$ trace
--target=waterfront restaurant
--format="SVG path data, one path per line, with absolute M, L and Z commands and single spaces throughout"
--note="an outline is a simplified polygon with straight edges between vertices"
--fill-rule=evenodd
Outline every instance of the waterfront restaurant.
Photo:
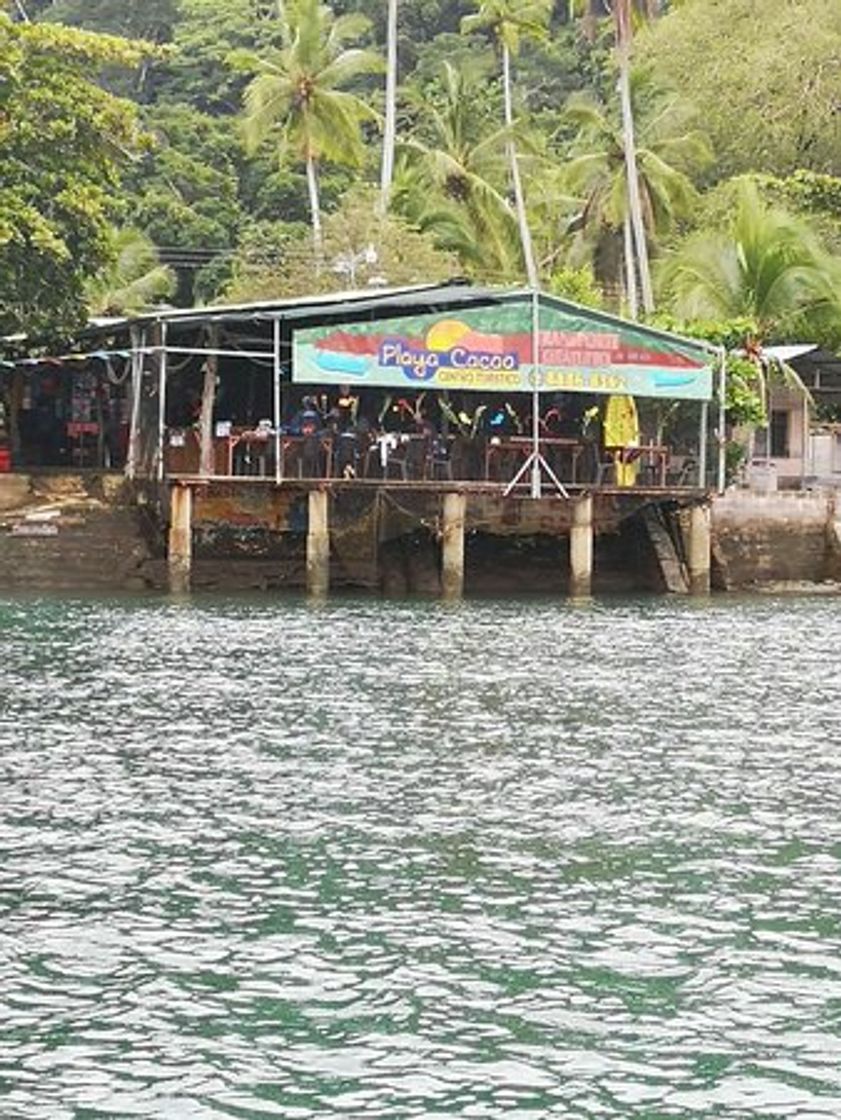
M 713 396 L 715 354 L 703 345 L 544 294 L 452 283 L 240 305 L 161 311 L 131 319 L 97 320 L 65 355 L 4 361 L 7 430 L 14 470 L 35 467 L 122 468 L 134 479 L 246 478 L 280 484 L 288 480 L 329 479 L 349 485 L 458 482 L 508 491 L 531 487 L 532 496 L 569 486 L 678 488 L 707 486 L 709 403 Z

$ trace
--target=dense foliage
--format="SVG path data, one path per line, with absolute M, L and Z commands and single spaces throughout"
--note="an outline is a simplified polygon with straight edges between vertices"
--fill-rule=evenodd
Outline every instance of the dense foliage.
M 615 0 L 192 0 L 5 0 L 11 16 L 0 24 L 0 137 L 5 171 L 0 198 L 0 312 L 3 326 L 36 330 L 77 321 L 87 294 L 99 308 L 172 290 L 147 241 L 176 272 L 176 302 L 266 295 L 368 282 L 400 282 L 463 274 L 485 282 L 524 281 L 531 248 L 542 285 L 575 298 L 624 311 L 636 276 L 629 262 L 626 144 L 617 92 L 616 12 L 628 8 L 634 27 L 631 86 L 644 239 L 653 263 L 657 309 L 685 330 L 692 320 L 751 320 L 758 337 L 841 343 L 837 257 L 841 247 L 841 7 L 833 0 Z M 389 8 L 397 4 L 398 62 L 393 181 L 382 191 L 384 98 Z M 154 43 L 160 52 L 86 32 Z M 137 113 L 149 142 L 138 144 Z M 128 259 L 139 275 L 119 275 Z M 132 231 L 112 231 L 130 217 Z
M 51 26 L 15 24 L 0 14 L 0 275 L 0 334 L 21 330 L 38 335 L 71 329 L 83 322 L 87 307 L 86 282 L 114 258 L 113 223 L 124 209 L 118 194 L 120 154 L 139 150 L 140 138 L 133 106 L 108 94 L 84 76 L 104 66 L 136 66 L 149 53 L 143 45 Z

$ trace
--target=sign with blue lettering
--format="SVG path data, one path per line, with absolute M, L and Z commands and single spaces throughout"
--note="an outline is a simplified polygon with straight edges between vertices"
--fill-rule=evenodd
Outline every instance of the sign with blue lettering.
M 490 306 L 462 309 L 450 315 L 428 314 L 295 330 L 293 338 L 293 381 L 307 384 L 372 386 L 398 388 L 419 387 L 484 391 L 531 391 L 534 375 L 531 297 Z M 538 365 L 541 390 L 705 400 L 712 397 L 712 355 L 700 345 L 614 318 L 541 303 Z

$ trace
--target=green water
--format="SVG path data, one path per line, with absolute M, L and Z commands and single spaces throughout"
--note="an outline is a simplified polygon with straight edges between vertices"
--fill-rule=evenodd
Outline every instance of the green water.
M 0 601 L 3 688 L 0 709 L 0 1118 L 46 1120 L 364 1117 L 394 1118 L 835 1118 L 841 1117 L 841 611 L 835 600 L 616 601 L 578 608 L 555 602 L 440 604 L 339 601 L 321 607 L 266 598 L 172 603 L 157 599 Z

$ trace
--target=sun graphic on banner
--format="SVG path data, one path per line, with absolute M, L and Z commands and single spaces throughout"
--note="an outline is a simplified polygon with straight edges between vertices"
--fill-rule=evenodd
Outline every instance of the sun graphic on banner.
M 443 353 L 451 351 L 455 346 L 464 341 L 466 337 L 472 333 L 470 328 L 462 322 L 455 320 L 441 320 L 431 326 L 426 335 L 426 345 L 428 350 Z

